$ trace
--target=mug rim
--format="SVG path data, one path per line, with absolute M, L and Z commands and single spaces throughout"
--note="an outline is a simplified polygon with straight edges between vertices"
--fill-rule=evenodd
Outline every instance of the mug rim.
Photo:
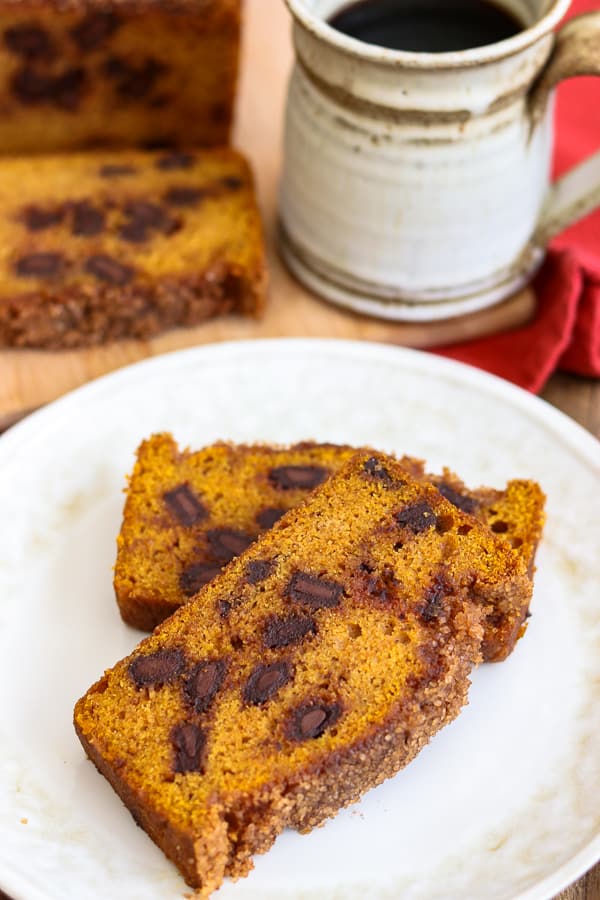
M 572 0 L 554 0 L 549 9 L 538 21 L 509 38 L 490 44 L 458 51 L 435 53 L 396 50 L 365 42 L 342 33 L 307 8 L 305 0 L 284 0 L 294 19 L 317 38 L 349 56 L 387 66 L 434 70 L 462 68 L 498 61 L 526 49 L 551 32 L 567 12 Z

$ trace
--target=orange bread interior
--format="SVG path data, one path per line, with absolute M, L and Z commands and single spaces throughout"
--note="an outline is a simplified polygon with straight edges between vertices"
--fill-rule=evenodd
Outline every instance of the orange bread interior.
M 206 896 L 228 876 L 247 874 L 253 853 L 264 852 L 286 825 L 305 832 L 408 763 L 437 730 L 456 716 L 466 699 L 469 671 L 481 658 L 483 595 L 521 590 L 528 581 L 523 561 L 505 541 L 444 498 L 433 486 L 414 479 L 396 460 L 371 451 L 357 454 L 256 541 L 124 659 L 102 677 L 75 706 L 75 726 L 85 750 L 151 837 L 177 865 L 188 882 Z M 195 509 L 186 499 L 177 508 Z
M 123 337 L 146 338 L 172 327 L 193 325 L 222 313 L 259 314 L 265 301 L 266 273 L 262 228 L 249 166 L 243 157 L 230 148 L 169 152 L 99 152 L 0 160 L 0 205 L 3 211 L 0 236 L 0 345 L 53 349 L 91 345 Z
M 238 66 L 240 27 L 240 0 L 179 0 L 169 3 L 146 0 L 118 0 L 108 3 L 97 0 L 65 2 L 58 0 L 1 0 L 0 5 L 0 90 L 2 97 L 2 117 L 0 121 L 0 153 L 31 154 L 113 147 L 207 146 L 228 143 L 232 119 Z
M 353 447 L 305 442 L 286 448 L 258 445 L 249 446 L 218 443 L 196 451 L 180 450 L 170 434 L 158 434 L 143 442 L 137 452 L 137 460 L 129 481 L 115 569 L 114 585 L 121 615 L 128 624 L 149 631 L 197 592 L 252 541 L 350 459 L 356 451 Z M 501 660 L 510 653 L 524 625 L 529 606 L 534 555 L 543 524 L 544 496 L 536 482 L 512 480 L 502 492 L 487 488 L 471 491 L 447 469 L 440 477 L 426 473 L 422 462 L 404 456 L 400 462 L 419 480 L 431 480 L 453 505 L 484 523 L 509 544 L 523 560 L 530 573 L 530 585 L 521 595 L 491 597 L 485 621 L 484 659 Z

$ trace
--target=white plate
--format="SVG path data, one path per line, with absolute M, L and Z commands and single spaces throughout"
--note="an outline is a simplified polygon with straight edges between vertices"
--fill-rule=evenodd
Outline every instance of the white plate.
M 549 898 L 600 858 L 600 614 L 598 580 L 600 445 L 575 424 L 540 401 L 475 370 L 430 355 L 365 343 L 284 340 L 218 345 L 161 357 L 120 371 L 72 393 L 8 432 L 0 441 L 0 885 L 17 900 L 175 900 L 186 890 L 176 871 L 133 821 L 112 790 L 85 758 L 71 726 L 72 705 L 105 668 L 129 651 L 141 636 L 121 623 L 112 596 L 111 572 L 122 505 L 122 490 L 138 441 L 154 431 L 170 428 L 181 443 L 197 446 L 215 439 L 291 441 L 304 438 L 361 443 L 424 457 L 435 470 L 447 462 L 471 483 L 501 484 L 513 475 L 539 479 L 548 495 L 548 524 L 540 551 L 531 625 L 510 660 L 482 667 L 474 675 L 470 706 L 406 769 L 308 837 L 286 831 L 247 879 L 221 888 L 221 900 L 286 900 L 343 898 L 477 900 Z

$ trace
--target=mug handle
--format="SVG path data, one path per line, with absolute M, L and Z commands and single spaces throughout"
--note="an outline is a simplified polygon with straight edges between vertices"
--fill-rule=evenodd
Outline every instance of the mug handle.
M 600 75 L 600 11 L 580 15 L 567 22 L 558 33 L 553 52 L 529 98 L 529 106 L 532 128 L 538 124 L 544 115 L 551 91 L 563 80 L 582 75 Z M 554 182 L 548 192 L 534 237 L 535 244 L 544 247 L 552 237 L 600 205 L 600 150 Z

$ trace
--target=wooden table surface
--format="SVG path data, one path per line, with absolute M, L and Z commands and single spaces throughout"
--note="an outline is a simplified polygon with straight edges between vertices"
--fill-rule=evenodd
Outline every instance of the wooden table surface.
M 527 317 L 532 311 L 532 294 L 526 291 L 489 315 L 434 327 L 394 325 L 343 313 L 313 298 L 290 278 L 277 259 L 273 247 L 273 223 L 279 138 L 277 130 L 273 133 L 273 105 L 266 114 L 264 104 L 257 105 L 252 99 L 257 96 L 255 78 L 260 77 L 278 93 L 274 106 L 282 103 L 285 72 L 290 56 L 287 38 L 287 24 L 281 0 L 247 0 L 246 59 L 251 55 L 260 62 L 248 78 L 248 67 L 243 74 L 238 124 L 238 142 L 255 163 L 267 227 L 272 278 L 271 315 L 262 325 L 231 320 L 214 323 L 188 333 L 176 332 L 143 345 L 127 342 L 83 354 L 0 354 L 0 430 L 25 412 L 104 372 L 147 356 L 184 346 L 233 338 L 290 335 L 341 337 L 375 340 L 402 345 L 421 346 L 495 328 L 502 328 Z M 600 438 L 600 382 L 559 374 L 552 377 L 542 393 L 544 399 L 563 411 Z M 599 863 L 588 874 L 558 896 L 557 900 L 600 900 L 600 867 Z M 260 20 L 267 12 L 269 17 L 269 34 L 278 29 L 282 39 L 265 47 L 266 32 Z M 10 899 L 0 889 L 0 900 Z

